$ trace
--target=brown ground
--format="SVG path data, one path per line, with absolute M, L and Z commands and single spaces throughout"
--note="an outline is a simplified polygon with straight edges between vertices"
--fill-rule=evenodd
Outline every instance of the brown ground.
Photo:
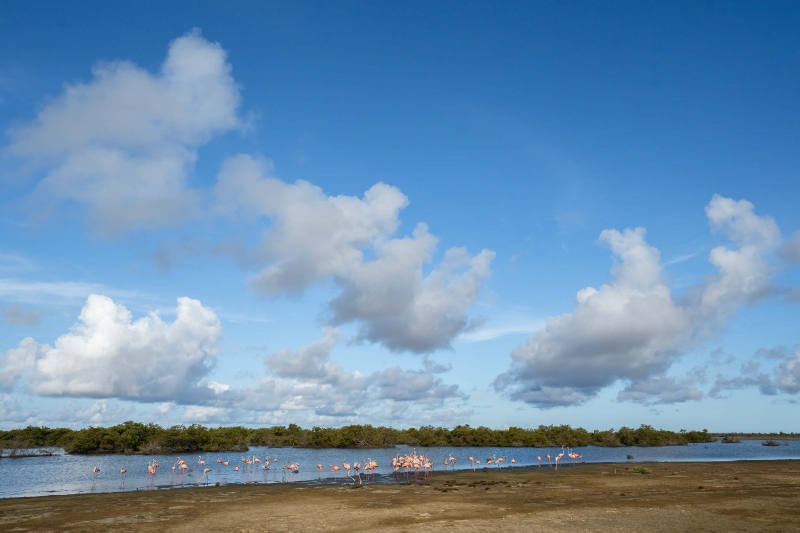
M 511 531 L 639 531 L 662 532 L 691 531 L 800 531 L 800 461 L 751 461 L 715 463 L 594 464 L 563 467 L 557 472 L 546 468 L 435 473 L 430 483 L 360 486 L 347 485 L 303 486 L 288 484 L 233 486 L 102 494 L 37 497 L 0 500 L 0 531 L 183 531 L 195 533 L 210 531 L 376 531 L 500 532 Z M 650 474 L 630 474 L 633 465 L 651 468 Z

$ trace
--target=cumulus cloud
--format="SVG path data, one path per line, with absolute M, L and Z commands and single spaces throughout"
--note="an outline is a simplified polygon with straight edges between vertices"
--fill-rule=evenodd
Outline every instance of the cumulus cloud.
M 6 383 L 22 374 L 24 369 L 30 369 L 30 383 L 33 391 L 46 396 L 70 396 L 100 398 L 121 398 L 147 402 L 170 400 L 189 403 L 213 392 L 208 387 L 199 383 L 208 373 L 214 361 L 221 329 L 220 322 L 213 312 L 190 298 L 179 298 L 175 322 L 165 323 L 156 312 L 134 321 L 129 311 L 106 296 L 90 295 L 80 314 L 78 323 L 67 333 L 58 337 L 54 347 L 40 345 L 30 338 L 22 341 L 19 348 L 8 351 L 2 370 Z
M 675 356 L 690 326 L 689 319 L 671 297 L 669 290 L 663 283 L 659 251 L 645 243 L 645 229 L 623 231 L 605 230 L 600 237 L 620 260 L 612 269 L 613 279 L 598 289 L 590 287 L 577 292 L 575 313 L 547 318 L 544 328 L 529 338 L 526 344 L 514 350 L 512 371 L 499 377 L 494 386 L 500 390 L 510 390 L 512 398 L 543 406 L 582 402 L 618 379 L 642 380 L 667 368 Z
M 719 375 L 710 394 L 715 397 L 720 397 L 723 391 L 757 387 L 763 395 L 774 395 L 779 393 L 794 394 L 800 393 L 800 350 L 790 351 L 783 347 L 769 349 L 759 349 L 755 355 L 768 360 L 779 360 L 778 364 L 773 368 L 771 374 L 761 371 L 761 363 L 757 361 L 750 361 L 742 365 L 740 374 L 732 376 Z
M 707 280 L 704 285 L 694 292 L 701 294 L 695 310 L 703 316 L 715 316 L 723 319 L 733 313 L 741 304 L 750 303 L 768 294 L 770 288 L 769 279 L 774 270 L 767 261 L 767 254 L 777 247 L 781 239 L 779 227 L 771 217 L 755 215 L 753 204 L 745 200 L 736 201 L 716 194 L 705 209 L 712 232 L 725 234 L 736 247 L 719 246 L 711 250 L 708 260 L 717 268 L 718 273 Z
M 702 393 L 688 381 L 679 382 L 665 376 L 667 370 L 688 348 L 718 332 L 721 326 L 741 305 L 753 302 L 769 292 L 770 267 L 768 256 L 780 244 L 780 231 L 772 218 L 756 215 L 752 204 L 715 195 L 705 209 L 711 229 L 728 237 L 734 246 L 718 246 L 710 252 L 709 260 L 718 271 L 701 286 L 692 288 L 687 298 L 675 299 L 664 279 L 659 251 L 645 242 L 644 228 L 602 231 L 600 241 L 609 246 L 617 260 L 612 269 L 612 279 L 600 288 L 587 287 L 577 293 L 575 312 L 547 319 L 544 327 L 512 352 L 512 368 L 494 381 L 495 388 L 514 399 L 544 407 L 582 403 L 596 395 L 600 390 L 620 380 L 628 384 L 619 397 L 624 400 L 669 403 L 698 399 Z
M 8 350 L 0 363 L 0 390 L 10 391 L 22 377 L 30 374 L 35 366 L 36 361 L 42 357 L 51 348 L 47 345 L 40 345 L 32 337 L 27 337 L 20 342 L 17 348 Z
M 7 429 L 14 429 L 35 423 L 35 421 L 39 414 L 38 410 L 31 407 L 30 403 L 20 402 L 19 396 L 15 394 L 0 394 L 0 428 Z
M 663 376 L 654 376 L 649 379 L 630 383 L 626 388 L 619 393 L 618 399 L 624 401 L 632 401 L 647 404 L 662 404 L 677 403 L 701 399 L 704 395 L 695 385 L 694 379 L 679 379 Z
M 424 403 L 438 403 L 442 400 L 449 398 L 464 398 L 464 394 L 460 394 L 458 385 L 453 384 L 449 385 L 443 384 L 441 379 L 435 377 L 432 373 L 424 371 L 410 371 L 404 370 L 399 367 L 392 367 L 375 374 L 379 397 L 396 401 L 412 401 Z
M 188 174 L 197 157 L 197 148 L 215 135 L 239 127 L 240 119 L 237 113 L 240 101 L 239 89 L 232 76 L 225 52 L 220 45 L 207 41 L 195 30 L 173 41 L 159 72 L 153 74 L 127 61 L 116 61 L 94 66 L 91 81 L 64 86 L 64 91 L 47 104 L 32 121 L 9 130 L 9 153 L 44 169 L 46 173 L 30 200 L 31 208 L 38 211 L 49 202 L 74 202 L 88 207 L 96 230 L 111 233 L 139 227 L 171 224 L 192 214 L 197 207 L 198 194 L 187 185 Z
M 709 395 L 715 398 L 722 398 L 724 391 L 741 389 L 753 387 L 757 387 L 762 394 L 767 395 L 774 395 L 778 393 L 774 382 L 767 373 L 762 372 L 760 368 L 760 363 L 756 361 L 748 361 L 741 366 L 740 375 L 730 376 L 718 375 L 713 386 L 709 391 Z
M 793 394 L 800 393 L 800 350 L 796 350 L 792 356 L 788 357 L 774 370 L 775 380 L 775 386 L 780 390 L 786 393 Z
M 325 327 L 321 340 L 306 346 L 302 347 L 296 351 L 284 350 L 270 354 L 266 359 L 265 364 L 278 376 L 290 378 L 324 378 L 330 369 L 326 368 L 330 351 L 343 336 L 337 328 Z
M 446 251 L 442 262 L 424 276 L 423 267 L 431 263 L 438 243 L 425 224 L 418 224 L 410 237 L 394 237 L 400 223 L 399 212 L 408 205 L 408 198 L 394 187 L 379 182 L 367 190 L 362 198 L 350 196 L 328 196 L 318 187 L 304 181 L 288 184 L 273 177 L 271 165 L 262 158 L 240 155 L 226 160 L 219 175 L 216 194 L 221 209 L 226 212 L 249 213 L 269 220 L 260 252 L 267 265 L 253 280 L 253 285 L 264 294 L 299 293 L 311 284 L 333 278 L 342 291 L 330 304 L 331 324 L 336 326 L 352 322 L 359 325 L 358 339 L 382 344 L 392 350 L 405 350 L 422 353 L 448 347 L 451 340 L 473 325 L 467 314 L 489 274 L 494 252 L 484 250 L 473 256 L 462 248 L 452 248 Z
M 244 393 L 250 403 L 256 397 L 258 405 L 268 406 L 272 409 L 290 411 L 312 411 L 318 416 L 337 417 L 353 416 L 366 410 L 373 410 L 384 401 L 404 403 L 408 412 L 415 406 L 442 405 L 448 400 L 457 400 L 465 398 L 457 386 L 444 384 L 435 374 L 447 369 L 427 360 L 426 366 L 433 370 L 405 370 L 395 367 L 367 374 L 357 371 L 348 371 L 330 359 L 330 351 L 345 338 L 337 328 L 326 327 L 320 340 L 293 351 L 287 350 L 275 352 L 266 357 L 265 363 L 269 373 L 261 381 L 255 390 Z

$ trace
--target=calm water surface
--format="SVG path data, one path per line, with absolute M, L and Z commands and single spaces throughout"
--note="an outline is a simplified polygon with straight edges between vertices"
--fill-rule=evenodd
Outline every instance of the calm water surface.
M 542 456 L 543 468 L 547 468 L 546 453 L 555 458 L 562 448 L 444 447 L 415 447 L 399 446 L 394 448 L 370 449 L 306 449 L 253 447 L 245 454 L 237 453 L 203 454 L 199 457 L 207 464 L 201 466 L 197 455 L 180 455 L 190 468 L 181 475 L 179 468 L 173 473 L 172 468 L 179 459 L 178 455 L 141 456 L 109 455 L 82 456 L 64 454 L 62 450 L 56 449 L 57 456 L 14 459 L 0 459 L 0 498 L 41 495 L 171 489 L 199 485 L 205 467 L 212 470 L 202 481 L 202 485 L 227 484 L 299 482 L 308 483 L 343 483 L 352 481 L 329 469 L 332 464 L 342 466 L 343 460 L 352 463 L 372 459 L 379 463 L 373 483 L 403 481 L 403 474 L 392 474 L 391 458 L 414 450 L 431 458 L 436 472 L 444 468 L 443 461 L 452 455 L 457 470 L 471 469 L 470 456 L 480 461 L 483 468 L 488 457 L 507 457 L 502 468 L 508 468 L 513 457 L 516 467 L 537 466 L 537 456 Z M 736 444 L 711 443 L 682 446 L 609 448 L 595 447 L 578 447 L 573 450 L 582 455 L 581 463 L 630 462 L 671 462 L 800 459 L 800 441 L 779 441 L 781 446 L 772 447 L 762 446 L 760 439 Z M 155 476 L 147 476 L 147 465 L 153 459 L 159 464 Z M 258 457 L 261 462 L 247 469 L 240 459 Z M 284 469 L 283 464 L 299 463 L 299 472 L 294 474 Z M 227 468 L 217 464 L 218 458 L 231 463 Z M 122 466 L 127 470 L 124 482 L 119 472 Z M 270 462 L 269 470 L 262 469 L 267 456 Z M 101 471 L 95 476 L 92 469 L 97 466 Z M 323 464 L 323 472 L 318 472 L 317 463 Z M 568 468 L 571 462 L 565 460 L 561 466 Z M 238 472 L 233 471 L 234 464 L 241 466 Z M 360 478 L 366 481 L 363 471 Z

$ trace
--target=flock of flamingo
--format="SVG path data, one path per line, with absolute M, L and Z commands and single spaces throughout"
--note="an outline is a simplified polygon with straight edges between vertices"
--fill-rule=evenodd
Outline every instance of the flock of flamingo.
M 396 455 L 392 460 L 393 476 L 403 475 L 406 479 L 410 478 L 428 480 L 433 473 L 434 463 L 429 457 L 415 450 L 405 455 Z M 239 464 L 218 457 L 216 461 L 217 465 L 217 473 L 223 475 L 232 473 L 249 476 L 255 472 L 262 471 L 266 481 L 270 471 L 275 472 L 279 470 L 277 456 L 270 461 L 268 454 L 263 460 L 253 455 L 248 457 L 242 456 Z M 341 479 L 359 483 L 374 481 L 375 472 L 378 467 L 377 461 L 369 458 L 351 463 L 343 461 L 341 466 L 334 464 L 330 464 L 330 471 L 334 474 L 333 479 L 338 479 L 337 473 L 341 471 Z M 206 461 L 199 455 L 195 464 L 191 466 L 179 456 L 171 468 L 172 475 L 171 485 L 184 485 L 186 475 L 191 476 L 196 469 L 202 473 L 195 485 L 208 484 L 212 468 L 206 466 Z M 283 473 L 283 481 L 292 481 L 299 472 L 300 466 L 298 462 L 284 462 L 280 469 Z M 153 458 L 147 465 L 146 489 L 154 488 L 159 465 Z M 565 453 L 563 445 L 561 452 L 555 456 L 554 464 L 557 471 L 564 456 L 574 463 L 583 457 L 570 449 Z M 485 459 L 485 466 L 499 468 L 506 458 L 494 456 Z M 445 470 L 455 470 L 456 458 L 450 455 L 441 462 Z M 127 471 L 124 466 L 120 468 L 120 488 L 124 489 Z M 99 466 L 93 466 L 93 491 L 101 470 Z M 481 466 L 481 461 L 472 457 L 468 458 L 474 471 Z M 553 466 L 552 456 L 548 452 L 545 456 L 548 468 Z M 323 472 L 323 464 L 316 464 L 320 480 Z M 542 457 L 537 455 L 537 467 L 542 468 Z M 516 459 L 510 458 L 510 464 L 516 464 Z M 249 483 L 254 481 L 247 477 L 244 482 Z M 362 469 L 364 477 L 362 481 Z

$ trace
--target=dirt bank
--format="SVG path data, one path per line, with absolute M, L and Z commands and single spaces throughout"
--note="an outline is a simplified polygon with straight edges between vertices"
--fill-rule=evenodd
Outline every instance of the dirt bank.
M 301 486 L 289 484 L 215 487 L 122 493 L 57 496 L 0 500 L 0 531 L 212 531 L 440 531 L 444 532 L 555 531 L 800 531 L 800 461 L 751 461 L 730 463 L 654 463 L 585 465 L 569 466 L 556 472 L 549 468 L 435 473 L 430 482 L 387 485 L 354 485 Z M 630 474 L 632 466 L 650 468 L 650 474 Z

